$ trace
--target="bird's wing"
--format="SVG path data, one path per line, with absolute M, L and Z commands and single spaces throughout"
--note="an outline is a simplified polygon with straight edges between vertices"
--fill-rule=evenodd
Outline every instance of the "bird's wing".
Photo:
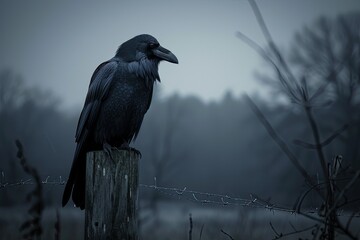
M 101 104 L 108 94 L 110 85 L 118 66 L 118 62 L 110 60 L 99 65 L 92 76 L 84 106 L 79 119 L 75 137 L 77 144 L 71 169 L 67 183 L 64 190 L 62 205 L 65 206 L 69 199 L 74 185 L 77 185 L 80 191 L 74 189 L 73 197 L 74 203 L 78 205 L 83 209 L 84 205 L 83 199 L 84 195 L 85 181 L 84 183 L 85 169 L 85 159 L 86 149 L 82 149 L 86 146 L 88 140 L 89 130 L 93 129 L 100 109 Z
M 100 108 L 102 102 L 106 97 L 114 75 L 116 71 L 118 65 L 118 61 L 108 61 L 99 65 L 95 71 L 91 79 L 87 95 L 84 106 L 79 119 L 75 137 L 78 144 L 84 134 L 86 129 L 92 129 L 96 121 Z

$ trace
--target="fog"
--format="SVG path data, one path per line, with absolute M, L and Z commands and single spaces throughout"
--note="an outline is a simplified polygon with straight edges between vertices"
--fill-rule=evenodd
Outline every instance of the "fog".
M 186 239 L 188 214 L 193 212 L 196 235 L 205 224 L 204 239 L 218 239 L 225 236 L 219 231 L 226 225 L 235 239 L 266 239 L 273 232 L 264 218 L 283 226 L 290 220 L 302 226 L 312 225 L 309 219 L 294 219 L 282 211 L 268 216 L 268 206 L 281 206 L 289 210 L 301 206 L 322 217 L 320 211 L 324 201 L 314 190 L 327 191 L 323 185 L 334 181 L 334 198 L 338 197 L 336 211 L 346 211 L 355 216 L 354 229 L 359 226 L 358 216 L 359 182 L 357 176 L 360 165 L 360 110 L 359 45 L 360 1 L 258 1 L 258 5 L 281 56 L 267 42 L 248 1 L 224 1 L 128 1 L 87 2 L 5 1 L 0 2 L 0 184 L 0 230 L 5 233 L 0 239 L 18 239 L 20 232 L 14 226 L 20 226 L 29 204 L 26 195 L 34 185 L 15 184 L 29 178 L 17 157 L 16 138 L 22 142 L 27 162 L 36 169 L 43 180 L 48 179 L 56 184 L 43 184 L 45 213 L 43 220 L 45 234 L 50 234 L 52 226 L 45 226 L 54 221 L 54 209 L 60 209 L 63 239 L 71 235 L 71 226 L 78 226 L 77 237 L 82 238 L 83 216 L 80 210 L 71 207 L 61 208 L 61 198 L 64 186 L 58 182 L 67 178 L 75 148 L 75 131 L 92 73 L 101 62 L 111 58 L 121 43 L 138 34 L 149 33 L 156 37 L 163 46 L 171 50 L 179 60 L 179 65 L 162 62 L 159 67 L 161 82 L 156 84 L 151 106 L 146 115 L 137 140 L 130 145 L 142 152 L 140 163 L 140 183 L 242 198 L 263 201 L 260 209 L 244 207 L 221 204 L 222 199 L 207 199 L 208 195 L 194 196 L 168 191 L 156 191 L 148 187 L 140 188 L 140 218 L 142 239 L 167 239 L 171 234 L 165 230 L 172 227 L 179 232 L 173 239 Z M 203 204 L 197 197 L 220 202 L 213 204 Z M 257 43 L 249 46 L 248 37 Z M 172 215 L 175 220 L 170 223 L 166 219 Z M 340 158 L 341 167 L 335 165 Z M 239 225 L 245 231 L 238 231 Z
M 102 62 L 112 57 L 120 44 L 138 34 L 147 33 L 154 35 L 161 44 L 176 54 L 180 62 L 178 66 L 162 64 L 161 71 L 163 95 L 168 96 L 176 92 L 182 95 L 195 95 L 206 101 L 213 100 L 220 100 L 225 92 L 230 89 L 237 95 L 246 92 L 267 92 L 255 81 L 254 72 L 264 67 L 261 60 L 254 51 L 234 37 L 237 30 L 242 32 L 261 43 L 265 43 L 248 2 L 243 0 L 209 1 L 154 1 L 150 4 L 146 1 L 110 1 L 102 2 L 92 1 L 86 4 L 72 1 L 35 1 L 4 1 L 0 3 L 0 28 L 1 36 L 0 53 L 0 66 L 13 69 L 24 77 L 26 83 L 31 86 L 35 85 L 51 90 L 60 97 L 64 108 L 78 107 L 82 106 L 86 93 L 89 80 L 95 68 Z M 287 48 L 295 32 L 306 24 L 310 24 L 320 15 L 335 16 L 340 13 L 359 10 L 360 2 L 353 0 L 339 1 L 333 0 L 332 1 L 258 1 L 264 16 L 275 39 L 283 48 Z

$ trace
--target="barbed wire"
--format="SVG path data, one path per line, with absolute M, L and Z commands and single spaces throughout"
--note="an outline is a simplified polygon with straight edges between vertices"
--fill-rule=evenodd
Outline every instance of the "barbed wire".
M 263 208 L 274 211 L 281 211 L 291 213 L 296 213 L 295 210 L 282 206 L 273 204 L 266 200 L 260 198 L 254 194 L 250 194 L 250 198 L 249 199 L 237 197 L 233 197 L 227 194 L 221 194 L 205 192 L 190 190 L 187 189 L 187 187 L 181 188 L 167 187 L 157 186 L 156 182 L 156 178 L 154 178 L 154 184 L 150 185 L 146 184 L 139 184 L 139 186 L 157 191 L 165 195 L 179 199 L 185 199 L 194 202 L 204 204 L 212 204 L 226 206 L 237 206 L 257 208 Z
M 261 198 L 255 194 L 251 194 L 249 199 L 237 197 L 233 197 L 229 195 L 225 195 L 221 194 L 189 190 L 185 187 L 181 189 L 182 188 L 167 187 L 157 186 L 156 179 L 154 178 L 154 185 L 140 184 L 138 186 L 142 187 L 155 190 L 165 195 L 179 199 L 185 199 L 192 202 L 204 204 L 210 204 L 226 206 L 236 206 L 243 207 L 260 208 L 275 212 L 275 211 L 284 212 L 292 214 L 299 214 L 298 209 L 292 208 L 278 204 L 271 203 L 270 200 L 266 200 Z M 339 210 L 336 215 L 344 217 L 360 218 L 360 211 L 350 214 L 346 214 L 344 210 Z M 302 210 L 301 213 L 310 214 L 317 214 L 321 211 L 315 207 L 314 209 L 310 209 Z
M 209 204 L 225 206 L 234 206 L 266 209 L 270 211 L 278 211 L 293 214 L 299 214 L 296 209 L 277 204 L 272 203 L 268 200 L 263 199 L 254 194 L 250 194 L 250 198 L 246 198 L 234 197 L 227 194 L 212 193 L 192 190 L 187 189 L 187 187 L 182 188 L 158 186 L 155 177 L 153 184 L 139 184 L 139 187 L 154 190 L 170 197 L 180 199 L 178 200 L 184 199 L 188 201 L 203 204 Z M 32 178 L 25 179 L 21 179 L 18 181 L 10 182 L 6 181 L 4 172 L 1 172 L 0 185 L 0 191 L 5 188 L 36 184 L 35 183 Z M 48 176 L 40 182 L 45 185 L 65 185 L 66 181 L 61 176 L 54 178 Z M 338 211 L 338 216 L 357 218 L 360 218 L 360 211 L 354 214 L 348 215 L 344 214 L 343 211 Z M 319 212 L 317 208 L 300 211 L 302 212 L 300 213 L 315 214 Z
M 8 187 L 12 187 L 24 185 L 31 185 L 35 184 L 34 180 L 31 178 L 25 179 L 21 179 L 17 181 L 13 182 L 9 182 L 5 180 L 5 176 L 4 172 L 1 172 L 0 186 L 0 190 L 1 189 Z M 57 178 L 53 178 L 52 180 L 50 180 L 51 178 L 52 177 L 48 176 L 43 180 L 41 182 L 42 184 L 55 185 L 62 185 L 66 184 L 66 181 L 63 180 L 61 175 Z M 56 179 L 58 180 L 55 180 Z

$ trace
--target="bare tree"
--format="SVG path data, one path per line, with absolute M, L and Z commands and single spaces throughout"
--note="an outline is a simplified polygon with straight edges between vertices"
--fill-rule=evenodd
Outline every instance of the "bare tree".
M 318 89 L 324 91 L 323 97 L 332 102 L 329 112 L 337 112 L 336 116 L 329 119 L 328 128 L 332 128 L 343 123 L 348 123 L 350 126 L 340 139 L 343 143 L 345 150 L 344 157 L 352 160 L 353 167 L 360 168 L 360 157 L 359 153 L 360 145 L 360 81 L 360 13 L 351 13 L 353 14 L 342 15 L 334 19 L 322 17 L 311 27 L 306 27 L 300 32 L 296 34 L 295 39 L 290 56 L 290 61 L 297 69 L 298 75 L 306 80 L 309 90 Z
M 313 144 L 299 140 L 294 142 L 305 148 L 315 150 L 319 164 L 319 168 L 322 172 L 321 180 L 316 180 L 310 175 L 296 156 L 275 130 L 260 110 L 249 97 L 247 100 L 250 106 L 275 142 L 285 154 L 294 166 L 304 178 L 309 188 L 298 200 L 295 206 L 297 212 L 319 223 L 308 229 L 312 229 L 317 233 L 313 235 L 313 239 L 335 239 L 336 233 L 340 233 L 352 239 L 358 239 L 349 229 L 352 218 L 350 216 L 346 225 L 339 221 L 337 212 L 343 207 L 349 203 L 349 201 L 345 194 L 359 179 L 360 171 L 348 171 L 352 175 L 347 176 L 345 185 L 341 184 L 337 181 L 338 171 L 342 161 L 340 156 L 330 160 L 326 158 L 324 148 L 348 128 L 348 122 L 337 130 L 331 132 L 327 138 L 323 139 L 320 129 L 320 125 L 314 115 L 314 109 L 323 105 L 323 97 L 330 82 L 335 84 L 335 89 L 339 90 L 338 85 L 344 85 L 344 83 L 340 84 L 338 77 L 344 74 L 344 78 L 343 82 L 351 82 L 347 86 L 352 86 L 347 94 L 340 94 L 340 91 L 335 91 L 336 96 L 335 100 L 340 100 L 345 95 L 348 102 L 352 102 L 354 98 L 356 90 L 354 86 L 354 78 L 357 83 L 359 77 L 351 77 L 355 73 L 345 74 L 341 72 L 347 62 L 351 62 L 349 66 L 350 72 L 355 72 L 352 67 L 358 59 L 349 60 L 358 49 L 358 48 L 351 39 L 344 42 L 353 44 L 347 44 L 341 52 L 344 59 L 343 61 L 337 61 L 331 48 L 333 47 L 330 43 L 330 33 L 329 26 L 324 24 L 324 20 L 321 20 L 321 32 L 324 33 L 324 39 L 317 39 L 313 45 L 317 48 L 324 48 L 329 57 L 319 69 L 316 63 L 325 57 L 323 53 L 309 57 L 316 62 L 307 63 L 306 67 L 308 71 L 299 71 L 297 76 L 273 40 L 257 5 L 255 0 L 249 0 L 263 34 L 267 42 L 267 50 L 266 50 L 242 33 L 238 33 L 239 38 L 241 39 L 261 55 L 271 66 L 275 72 L 277 82 L 288 99 L 302 108 L 308 121 L 313 139 Z M 318 195 L 321 201 L 321 205 L 317 216 L 306 213 L 302 210 L 302 204 L 309 192 L 315 191 Z M 314 69 L 320 73 L 326 70 L 322 78 L 327 81 L 321 81 L 321 84 L 315 84 L 313 79 L 322 80 L 315 74 L 308 74 Z M 284 236 L 284 234 L 279 234 L 271 224 L 277 239 Z M 314 55 L 315 49 L 311 49 L 307 54 Z M 294 230 L 294 234 L 302 231 Z M 359 34 L 357 27 L 356 37 Z M 358 201 L 356 198 L 352 201 Z

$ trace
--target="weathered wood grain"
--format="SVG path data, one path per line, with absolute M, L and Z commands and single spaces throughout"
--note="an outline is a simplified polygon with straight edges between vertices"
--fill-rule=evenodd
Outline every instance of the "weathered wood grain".
M 136 153 L 132 151 L 122 150 L 117 150 L 113 149 L 111 153 L 113 160 L 102 151 L 89 152 L 87 155 L 86 180 L 85 227 L 85 239 L 138 240 L 137 210 L 138 186 L 138 164 L 140 156 Z

